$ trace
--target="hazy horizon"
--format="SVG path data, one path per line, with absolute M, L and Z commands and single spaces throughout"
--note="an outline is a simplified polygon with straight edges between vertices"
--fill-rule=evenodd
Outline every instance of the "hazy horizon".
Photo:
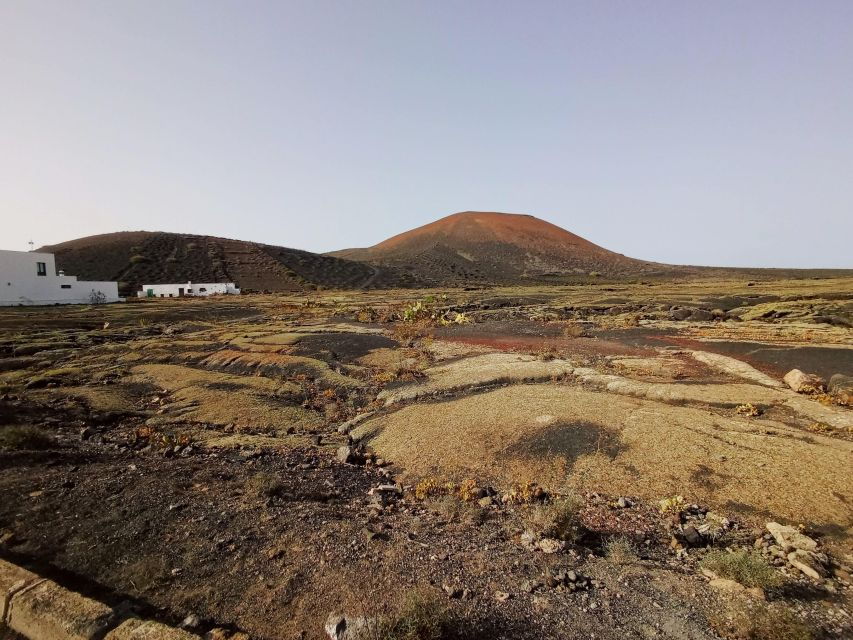
M 0 71 L 5 79 L 0 107 L 0 210 L 4 223 L 0 249 L 27 249 L 100 233 L 140 229 L 226 237 L 323 252 L 372 244 L 461 210 L 496 211 L 534 215 L 618 253 L 655 262 L 717 266 L 853 268 L 853 2 L 654 3 L 366 2 L 74 2 L 12 0 L 0 5 Z

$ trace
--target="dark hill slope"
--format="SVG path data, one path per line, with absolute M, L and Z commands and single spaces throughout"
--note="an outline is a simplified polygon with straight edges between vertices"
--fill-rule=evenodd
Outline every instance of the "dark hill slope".
M 294 291 L 316 288 L 348 288 L 409 286 L 418 284 L 416 280 L 392 268 L 379 268 L 364 263 L 287 248 L 250 242 L 205 236 L 159 232 L 135 231 L 91 236 L 40 248 L 55 254 L 57 267 L 82 279 L 119 280 L 121 293 L 128 294 L 137 291 L 142 284 L 157 283 L 234 281 L 245 290 Z
M 337 251 L 327 255 L 367 262 L 378 265 L 392 266 L 421 275 L 435 282 L 467 282 L 476 281 L 505 283 L 587 275 L 593 272 L 609 276 L 623 276 L 660 271 L 666 266 L 634 259 L 607 250 L 555 225 L 528 215 L 488 212 L 460 212 L 395 236 L 369 248 Z

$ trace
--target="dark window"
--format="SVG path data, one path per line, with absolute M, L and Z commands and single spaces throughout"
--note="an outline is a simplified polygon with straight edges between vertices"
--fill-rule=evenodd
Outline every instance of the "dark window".
M 37 262 L 37 275 L 40 276 L 47 276 L 46 263 L 42 262 Z
M 205 292 L 207 291 L 205 287 L 202 287 L 198 290 L 201 292 Z
M 64 284 L 60 286 L 62 287 L 60 288 L 65 289 L 71 289 L 72 287 L 72 285 L 68 284 Z

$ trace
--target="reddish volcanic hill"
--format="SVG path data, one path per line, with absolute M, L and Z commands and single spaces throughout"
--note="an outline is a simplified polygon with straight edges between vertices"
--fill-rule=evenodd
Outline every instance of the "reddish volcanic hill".
M 470 282 L 514 282 L 524 280 L 545 280 L 563 276 L 588 275 L 593 272 L 609 275 L 626 275 L 655 270 L 659 265 L 629 258 L 607 250 L 557 226 L 529 215 L 489 212 L 460 212 L 392 237 L 370 248 L 341 250 L 330 254 L 338 257 L 401 268 L 437 283 Z

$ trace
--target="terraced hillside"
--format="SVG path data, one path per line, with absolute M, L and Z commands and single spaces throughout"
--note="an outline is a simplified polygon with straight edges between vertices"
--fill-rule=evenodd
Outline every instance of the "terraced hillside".
M 143 283 L 204 282 L 234 281 L 246 291 L 297 291 L 316 288 L 354 288 L 388 286 L 409 286 L 417 281 L 392 268 L 381 269 L 363 263 L 287 248 L 250 242 L 206 236 L 142 231 L 134 231 L 91 236 L 40 248 L 56 255 L 57 267 L 82 279 L 119 280 L 121 292 L 126 295 L 134 293 Z

